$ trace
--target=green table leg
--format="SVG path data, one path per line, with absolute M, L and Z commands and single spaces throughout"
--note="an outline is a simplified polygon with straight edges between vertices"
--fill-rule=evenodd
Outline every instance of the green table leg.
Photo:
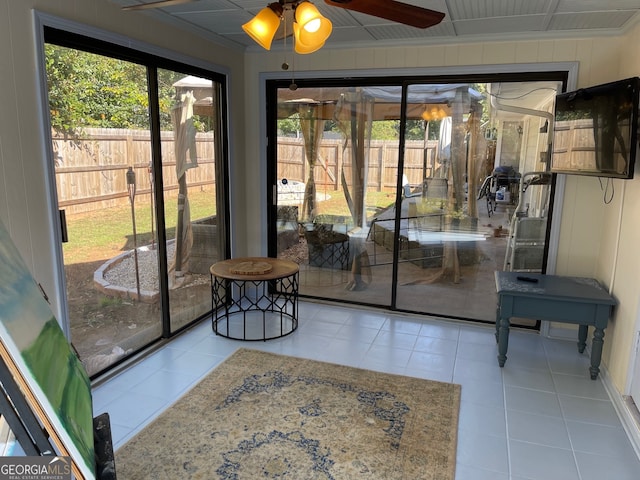
M 588 332 L 588 326 L 586 325 L 580 325 L 579 327 L 578 342 L 577 344 L 579 353 L 583 353 L 585 349 L 586 345 L 586 341 Z
M 509 318 L 500 318 L 500 324 L 498 336 L 498 347 L 499 351 L 498 358 L 499 366 L 503 367 L 506 361 L 507 357 L 506 355 L 508 347 L 508 343 L 509 331 L 510 323 Z
M 591 361 L 591 365 L 589 369 L 592 381 L 596 379 L 600 371 L 599 367 L 601 360 L 603 345 L 604 332 L 603 329 L 596 327 L 594 332 L 594 336 L 592 344 Z

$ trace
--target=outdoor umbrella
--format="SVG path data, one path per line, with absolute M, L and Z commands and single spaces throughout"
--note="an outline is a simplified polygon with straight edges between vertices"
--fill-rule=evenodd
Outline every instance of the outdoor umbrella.
M 170 285 L 174 288 L 179 286 L 184 273 L 188 271 L 189 259 L 193 241 L 188 198 L 186 171 L 190 168 L 197 167 L 197 157 L 195 135 L 196 131 L 193 122 L 193 106 L 196 100 L 191 90 L 180 95 L 179 99 L 172 108 L 172 117 L 174 125 L 174 147 L 176 163 L 176 173 L 179 187 L 178 198 L 178 214 L 176 230 L 176 246 L 173 264 L 170 268 Z

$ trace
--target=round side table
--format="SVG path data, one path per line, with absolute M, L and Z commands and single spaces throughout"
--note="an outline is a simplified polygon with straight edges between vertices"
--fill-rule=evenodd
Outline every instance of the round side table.
M 267 257 L 243 257 L 218 262 L 210 267 L 212 300 L 212 327 L 215 334 L 228 338 L 248 341 L 267 340 L 284 337 L 297 329 L 298 323 L 298 304 L 299 266 L 295 262 Z

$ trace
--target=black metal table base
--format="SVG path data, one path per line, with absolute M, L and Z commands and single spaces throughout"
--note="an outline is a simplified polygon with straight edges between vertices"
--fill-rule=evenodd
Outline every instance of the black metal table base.
M 298 289 L 299 283 L 298 272 L 280 278 L 266 280 L 256 279 L 248 280 L 226 279 L 211 275 L 212 302 L 212 329 L 217 335 L 227 338 L 246 341 L 264 341 L 283 337 L 294 332 L 298 326 Z

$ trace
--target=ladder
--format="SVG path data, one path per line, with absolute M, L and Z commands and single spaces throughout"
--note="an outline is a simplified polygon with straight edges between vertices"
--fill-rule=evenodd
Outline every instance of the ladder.
M 533 185 L 550 185 L 552 176 L 549 172 L 533 172 L 524 173 L 520 179 L 518 203 L 511 220 L 503 269 L 505 271 L 536 272 L 542 272 L 547 224 L 547 215 L 548 193 L 533 203 L 544 205 L 542 207 L 531 210 L 530 203 L 526 199 L 534 200 L 531 195 L 525 195 L 528 188 Z

